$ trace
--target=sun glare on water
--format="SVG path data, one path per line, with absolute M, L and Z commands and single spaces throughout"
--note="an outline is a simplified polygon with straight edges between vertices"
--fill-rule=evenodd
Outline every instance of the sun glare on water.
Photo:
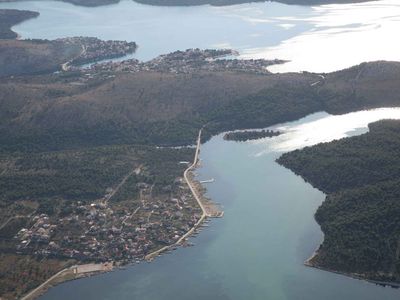
M 257 156 L 267 153 L 274 152 L 286 152 L 321 143 L 343 138 L 349 136 L 349 133 L 357 129 L 362 129 L 367 130 L 368 124 L 374 122 L 385 119 L 400 119 L 400 108 L 382 108 L 378 109 L 355 112 L 342 115 L 331 115 L 327 114 L 319 119 L 295 125 L 287 125 L 279 126 L 273 129 L 283 132 L 280 136 L 268 139 L 268 138 L 253 142 L 265 146 L 263 151 L 259 152 Z

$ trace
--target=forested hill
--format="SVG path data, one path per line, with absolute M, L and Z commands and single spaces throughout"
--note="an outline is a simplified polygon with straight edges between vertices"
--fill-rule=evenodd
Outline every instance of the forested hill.
M 327 193 L 327 197 L 316 213 L 316 219 L 325 235 L 325 239 L 316 256 L 312 259 L 311 264 L 325 269 L 352 274 L 363 278 L 380 281 L 400 283 L 400 125 L 400 121 L 388 120 L 370 124 L 370 132 L 363 135 L 326 143 L 285 154 L 278 159 L 279 163 L 289 168 L 309 182 L 315 187 Z
M 400 105 L 400 63 L 390 62 L 378 62 L 360 65 L 346 70 L 325 75 L 324 81 L 314 73 L 266 75 L 242 72 L 196 72 L 189 74 L 174 74 L 162 72 L 139 72 L 95 73 L 89 81 L 79 73 L 69 73 L 47 76 L 3 79 L 0 85 L 0 143 L 2 151 L 45 149 L 54 149 L 111 144 L 187 145 L 194 143 L 199 129 L 206 124 L 204 138 L 226 130 L 266 127 L 277 123 L 294 120 L 318 111 L 325 111 L 336 114 L 368 108 Z M 313 85 L 317 80 L 319 84 Z
M 30 11 L 14 10 L 8 10 L 0 9 L 0 39 L 12 39 L 17 37 L 17 34 L 11 30 L 11 27 L 26 20 L 39 16 L 39 13 Z

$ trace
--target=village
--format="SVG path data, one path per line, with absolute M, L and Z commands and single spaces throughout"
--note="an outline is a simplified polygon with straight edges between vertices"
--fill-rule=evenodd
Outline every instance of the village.
M 108 198 L 114 191 L 109 187 L 104 198 L 88 203 L 71 203 L 71 213 L 58 219 L 53 219 L 46 214 L 33 215 L 30 228 L 22 228 L 15 237 L 17 241 L 17 252 L 21 254 L 29 254 L 41 257 L 67 259 L 71 258 L 81 262 L 98 262 L 117 261 L 121 263 L 140 261 L 149 253 L 165 246 L 173 244 L 196 224 L 201 216 L 201 211 L 198 207 L 187 185 L 185 185 L 182 178 L 176 178 L 173 196 L 164 195 L 151 196 L 152 186 L 145 183 L 139 183 L 140 191 L 140 198 L 132 205 L 114 203 Z
M 128 54 L 134 53 L 137 49 L 137 45 L 135 42 L 117 41 L 111 40 L 105 41 L 97 38 L 91 37 L 68 37 L 66 38 L 56 39 L 55 42 L 59 42 L 68 45 L 79 45 L 82 49 L 81 53 L 75 58 L 69 62 L 72 65 L 76 66 L 97 61 L 119 57 L 122 57 Z M 70 69 L 74 69 L 74 68 L 70 66 Z
M 230 49 L 214 50 L 189 49 L 185 51 L 177 51 L 169 54 L 163 55 L 146 62 L 142 62 L 136 59 L 131 59 L 120 61 L 111 61 L 94 64 L 87 69 L 82 70 L 86 76 L 94 77 L 106 72 L 125 72 L 134 73 L 142 71 L 149 71 L 164 72 L 178 74 L 190 74 L 195 72 L 204 71 L 212 72 L 219 71 L 239 71 L 260 74 L 270 74 L 267 67 L 272 65 L 285 63 L 285 61 L 276 59 L 272 60 L 258 59 L 239 59 L 233 58 L 239 55 L 236 51 Z M 75 67 L 75 71 L 80 68 Z

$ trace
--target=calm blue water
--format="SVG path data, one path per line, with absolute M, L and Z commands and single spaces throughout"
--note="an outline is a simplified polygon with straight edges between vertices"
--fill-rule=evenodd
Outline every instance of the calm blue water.
M 124 270 L 66 283 L 52 289 L 40 300 L 88 299 L 124 299 L 156 300 L 167 299 L 253 299 L 289 300 L 386 299 L 400 299 L 399 290 L 381 287 L 365 282 L 303 266 L 303 261 L 311 255 L 322 239 L 322 235 L 313 218 L 314 212 L 324 199 L 324 195 L 286 169 L 274 162 L 281 153 L 280 147 L 298 148 L 298 144 L 289 142 L 303 139 L 305 145 L 310 143 L 308 137 L 315 126 L 324 127 L 331 139 L 346 133 L 351 134 L 361 133 L 368 122 L 385 115 L 400 119 L 400 109 L 366 114 L 352 114 L 347 117 L 347 126 L 335 131 L 327 131 L 333 123 L 344 122 L 346 118 L 338 119 L 323 113 L 312 115 L 300 121 L 277 126 L 286 130 L 287 134 L 276 138 L 244 143 L 228 142 L 223 140 L 221 134 L 202 146 L 201 152 L 202 166 L 198 171 L 200 178 L 216 178 L 215 183 L 207 185 L 209 195 L 224 206 L 225 218 L 213 220 L 210 227 L 205 228 L 197 238 L 192 239 L 196 246 L 188 248 L 183 248 L 158 258 L 153 263 L 142 263 Z M 361 125 L 358 117 L 363 117 L 365 125 Z M 327 139 L 321 135 L 320 140 Z
M 209 6 L 189 7 L 159 7 L 142 5 L 129 0 L 125 0 L 118 4 L 94 8 L 87 8 L 54 1 L 35 1 L 11 3 L 0 3 L 0 8 L 7 8 L 26 9 L 40 12 L 40 17 L 23 23 L 13 28 L 24 38 L 44 38 L 51 39 L 69 36 L 92 36 L 104 39 L 116 39 L 134 41 L 140 45 L 135 57 L 142 60 L 147 60 L 159 55 L 178 50 L 184 50 L 190 48 L 234 48 L 243 52 L 249 49 L 277 45 L 282 41 L 295 36 L 313 27 L 302 19 L 314 14 L 311 8 L 285 5 L 274 3 L 265 3 L 249 4 L 227 7 L 213 7 Z M 296 20 L 289 21 L 294 26 L 287 29 L 282 29 L 282 24 L 287 24 L 288 20 L 280 19 L 289 16 L 296 16 Z
M 0 8 L 12 8 L 33 10 L 42 13 L 39 18 L 22 23 L 14 28 L 24 38 L 53 38 L 69 36 L 93 36 L 105 39 L 117 39 L 137 42 L 140 46 L 135 57 L 141 60 L 147 60 L 172 51 L 190 48 L 233 48 L 240 51 L 242 58 L 286 59 L 291 62 L 269 68 L 275 72 L 302 71 L 327 72 L 345 68 L 365 61 L 382 60 L 400 60 L 400 43 L 393 37 L 397 36 L 400 23 L 400 2 L 396 0 L 382 0 L 374 2 L 307 7 L 291 6 L 271 2 L 247 4 L 223 7 L 202 6 L 194 7 L 157 7 L 138 4 L 130 0 L 125 0 L 118 4 L 94 8 L 86 8 L 56 1 L 35 1 L 12 3 L 0 3 Z

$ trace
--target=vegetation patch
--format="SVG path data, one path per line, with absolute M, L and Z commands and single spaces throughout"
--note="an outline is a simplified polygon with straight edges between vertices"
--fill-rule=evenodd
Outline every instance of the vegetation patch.
M 13 39 L 17 38 L 17 34 L 11 30 L 11 27 L 24 21 L 33 18 L 38 17 L 40 13 L 30 11 L 22 10 L 0 9 L 0 39 Z
M 281 134 L 279 131 L 267 130 L 262 130 L 260 131 L 242 131 L 230 132 L 225 134 L 224 137 L 225 140 L 234 141 L 244 141 L 253 140 L 277 136 Z
M 354 275 L 367 279 L 388 282 L 400 283 L 400 184 L 400 121 L 387 120 L 369 124 L 370 132 L 360 136 L 353 137 L 309 147 L 284 154 L 277 161 L 304 178 L 317 188 L 327 193 L 327 197 L 316 213 L 315 217 L 325 235 L 324 241 L 310 263 L 318 267 Z

